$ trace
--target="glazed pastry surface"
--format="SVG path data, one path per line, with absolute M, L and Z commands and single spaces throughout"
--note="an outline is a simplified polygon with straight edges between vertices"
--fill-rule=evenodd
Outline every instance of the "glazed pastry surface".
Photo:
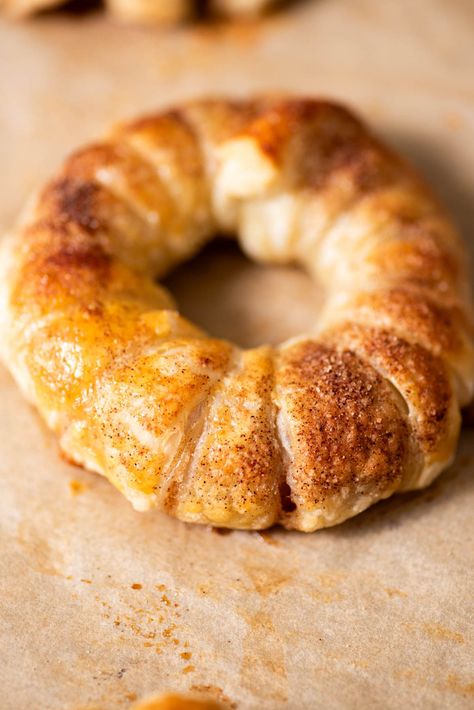
M 2 242 L 0 254 L 0 354 L 25 394 L 58 437 L 63 451 L 69 459 L 107 477 L 139 510 L 158 508 L 185 521 L 233 528 L 260 529 L 277 523 L 306 532 L 337 524 L 395 492 L 426 486 L 452 461 L 460 427 L 460 408 L 472 401 L 474 381 L 473 330 L 465 251 L 448 217 L 414 171 L 372 135 L 364 123 L 343 107 L 324 100 L 263 97 L 248 101 L 207 100 L 194 102 L 115 128 L 105 140 L 76 151 L 30 205 L 20 225 Z M 169 294 L 154 281 L 194 254 L 217 233 L 234 235 L 247 256 L 264 263 L 297 263 L 324 286 L 325 306 L 313 329 L 274 348 L 267 346 L 246 350 L 202 332 L 178 313 Z

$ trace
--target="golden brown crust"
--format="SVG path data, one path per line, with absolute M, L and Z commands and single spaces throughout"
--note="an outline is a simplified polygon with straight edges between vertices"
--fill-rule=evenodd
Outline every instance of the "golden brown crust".
M 356 293 L 339 308 L 335 308 L 330 317 L 330 322 L 345 322 L 350 321 L 368 325 L 379 326 L 393 331 L 407 340 L 418 343 L 431 352 L 447 361 L 454 371 L 459 399 L 463 405 L 472 398 L 472 374 L 474 352 L 472 346 L 472 327 L 469 316 L 460 298 L 455 302 L 443 302 L 430 289 L 408 286 L 402 280 L 401 285 L 390 288 L 381 287 L 367 291 L 363 289 Z
M 249 101 L 200 101 L 120 126 L 103 142 L 82 149 L 69 158 L 59 175 L 44 189 L 15 232 L 6 239 L 0 255 L 0 353 L 24 391 L 59 437 L 66 456 L 108 477 L 140 509 L 155 506 L 187 521 L 257 529 L 279 522 L 288 527 L 311 530 L 340 522 L 394 491 L 426 485 L 452 460 L 459 428 L 459 407 L 471 400 L 474 389 L 473 329 L 470 295 L 463 247 L 445 214 L 410 168 L 374 138 L 359 119 L 338 105 L 323 101 L 264 97 Z M 211 339 L 178 314 L 169 295 L 153 280 L 200 248 L 218 230 L 235 231 L 244 250 L 262 261 L 299 261 L 326 289 L 326 309 L 317 331 L 274 349 L 265 347 L 245 352 L 224 341 Z
M 280 429 L 287 456 L 287 480 L 295 510 L 285 516 L 284 522 L 287 527 L 310 530 L 340 522 L 346 508 L 346 499 L 357 500 L 358 512 L 375 500 L 388 496 L 399 487 L 407 469 L 411 467 L 409 432 L 401 398 L 384 379 L 349 351 L 338 352 L 317 342 L 303 341 L 282 349 L 277 362 L 276 395 L 280 411 Z
M 278 471 L 281 467 L 280 454 L 276 434 L 275 410 L 271 397 L 273 386 L 273 370 L 272 353 L 268 347 L 245 352 L 237 366 L 231 370 L 214 393 L 214 399 L 206 413 L 206 424 L 196 447 L 176 512 L 179 518 L 191 521 L 206 519 L 209 510 L 208 520 L 225 527 L 264 528 L 276 522 L 280 511 Z
M 175 507 L 175 492 L 186 472 L 199 434 L 204 424 L 204 415 L 207 399 L 230 365 L 232 354 L 232 346 L 207 338 L 173 338 L 167 333 L 161 342 L 151 338 L 148 343 L 142 338 L 128 346 L 122 357 L 114 353 L 111 363 L 97 376 L 85 407 L 86 436 L 90 439 L 89 447 L 97 450 L 103 458 L 104 473 L 141 508 L 156 504 L 171 513 Z M 63 448 L 70 437 L 67 432 L 62 442 Z
M 423 458 L 405 478 L 401 488 L 408 489 L 413 485 L 417 486 L 421 478 L 420 470 L 424 468 L 423 486 L 440 471 L 437 465 L 440 452 L 444 452 L 444 458 L 449 457 L 459 431 L 460 419 L 449 374 L 442 361 L 420 345 L 399 338 L 393 331 L 347 322 L 324 334 L 324 341 L 338 349 L 347 349 L 368 362 L 400 392 L 408 408 L 409 420 L 415 441 L 417 451 Z

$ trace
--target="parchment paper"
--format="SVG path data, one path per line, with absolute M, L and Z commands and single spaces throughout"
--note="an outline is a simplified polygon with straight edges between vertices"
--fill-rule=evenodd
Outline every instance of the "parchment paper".
M 391 499 L 338 528 L 307 535 L 276 530 L 266 534 L 235 532 L 225 535 L 179 523 L 157 513 L 139 514 L 104 480 L 60 461 L 55 441 L 21 397 L 7 372 L 0 368 L 0 657 L 0 707 L 4 710 L 110 710 L 128 708 L 134 699 L 157 691 L 193 689 L 242 710 L 339 708 L 470 708 L 474 706 L 473 630 L 474 494 L 474 432 L 465 431 L 455 466 L 426 492 Z M 102 132 L 113 121 L 196 94 L 222 92 L 243 94 L 265 88 L 328 94 L 353 103 L 395 145 L 418 164 L 450 207 L 469 241 L 474 217 L 474 4 L 441 0 L 321 0 L 303 3 L 258 24 L 234 27 L 186 28 L 171 33 L 115 27 L 97 14 L 78 17 L 50 14 L 20 26 L 0 22 L 0 225 L 9 225 L 31 189 L 40 184 L 67 151 Z M 233 337 L 245 345 L 281 338 L 299 330 L 318 301 L 306 279 L 296 272 L 264 271 L 243 261 L 231 248 L 218 247 L 169 281 L 185 311 L 218 334 Z

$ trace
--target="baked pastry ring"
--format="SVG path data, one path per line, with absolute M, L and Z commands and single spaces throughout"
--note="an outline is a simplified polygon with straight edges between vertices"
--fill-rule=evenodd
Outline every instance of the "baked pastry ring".
M 339 523 L 393 493 L 426 486 L 453 460 L 460 424 L 460 408 L 473 397 L 474 373 L 472 315 L 465 252 L 451 223 L 413 170 L 372 136 L 363 123 L 343 107 L 321 100 L 257 98 L 249 101 L 201 100 L 116 128 L 106 140 L 76 152 L 29 209 L 20 226 L 3 243 L 0 259 L 0 303 L 1 355 L 24 392 L 59 439 L 68 458 L 107 477 L 140 511 L 156 507 L 185 521 L 256 530 L 276 523 L 306 532 Z M 245 351 L 228 342 L 211 338 L 178 314 L 169 295 L 153 281 L 198 251 L 216 232 L 236 234 L 243 251 L 261 262 L 297 262 L 324 285 L 325 309 L 312 330 L 273 349 L 267 346 Z
M 170 24 L 182 22 L 190 16 L 197 5 L 196 0 L 105 0 L 107 11 L 115 18 L 121 21 L 142 24 Z M 276 0 L 209 0 L 210 9 L 220 14 L 232 17 L 248 17 L 260 14 L 266 10 L 269 6 L 274 4 Z M 0 7 L 12 16 L 21 17 L 30 15 L 40 11 L 64 5 L 67 0 L 0 0 Z

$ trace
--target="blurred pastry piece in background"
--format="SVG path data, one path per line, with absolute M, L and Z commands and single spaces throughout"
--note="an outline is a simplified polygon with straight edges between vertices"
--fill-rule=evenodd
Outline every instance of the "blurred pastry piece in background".
M 259 15 L 271 6 L 277 4 L 276 0 L 204 0 L 139 0 L 104 0 L 105 8 L 112 17 L 122 22 L 145 25 L 150 24 L 177 24 L 196 15 L 198 11 L 207 16 L 212 14 L 229 17 L 250 17 Z M 44 10 L 60 7 L 66 7 L 71 4 L 64 0 L 0 0 L 0 10 L 9 16 L 15 18 L 22 18 Z M 101 2 L 93 3 L 89 0 L 76 0 L 73 4 L 75 9 L 85 8 L 89 9 L 95 5 L 99 6 Z
M 158 697 L 152 697 L 134 704 L 131 710 L 224 710 L 222 705 L 212 700 L 200 699 L 195 697 L 185 696 L 179 694 L 167 693 Z
M 63 4 L 61 0 L 0 0 L 0 10 L 4 13 L 12 17 L 16 17 L 20 18 L 26 16 Z
M 190 0 L 106 0 L 105 4 L 108 12 L 116 19 L 124 22 L 136 24 L 177 24 L 185 20 L 192 14 L 193 4 Z
M 210 5 L 211 11 L 221 15 L 232 16 L 246 16 L 248 17 L 255 16 L 262 13 L 272 5 L 276 5 L 275 0 L 211 0 Z

